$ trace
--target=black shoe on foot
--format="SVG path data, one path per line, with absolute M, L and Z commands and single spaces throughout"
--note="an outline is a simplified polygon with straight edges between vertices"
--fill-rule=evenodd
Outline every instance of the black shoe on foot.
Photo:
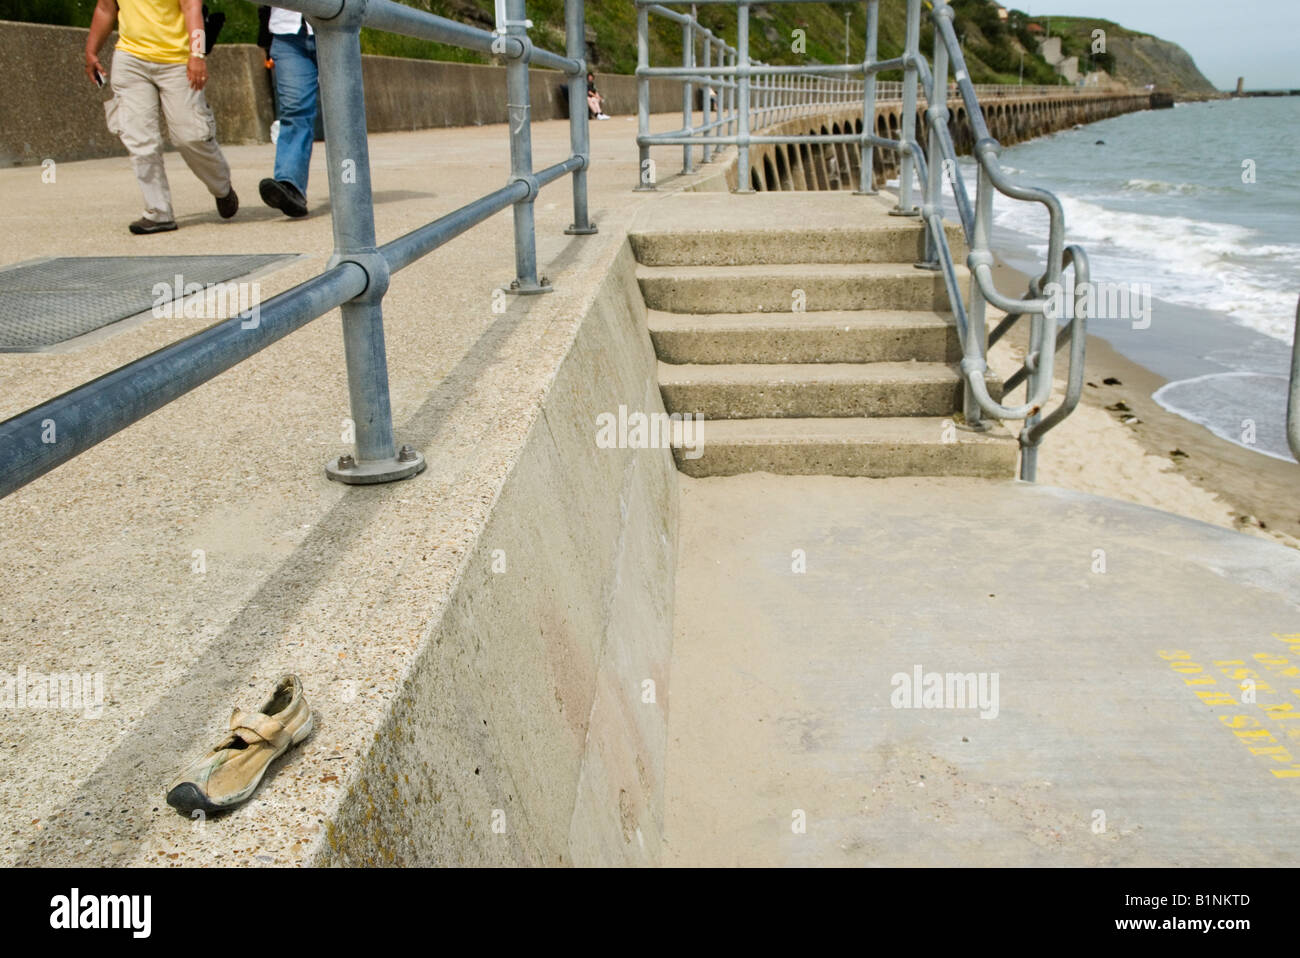
M 146 218 L 142 218 L 129 224 L 130 233 L 137 235 L 144 235 L 177 230 L 178 226 L 174 220 L 164 221 L 154 221 Z
M 233 186 L 225 197 L 216 198 L 216 207 L 222 219 L 231 219 L 236 213 L 239 207 L 239 200 Z
M 260 181 L 259 190 L 262 200 L 273 209 L 277 209 L 291 217 L 302 217 L 308 214 L 307 200 L 294 184 L 288 181 L 278 181 L 271 178 L 266 178 Z

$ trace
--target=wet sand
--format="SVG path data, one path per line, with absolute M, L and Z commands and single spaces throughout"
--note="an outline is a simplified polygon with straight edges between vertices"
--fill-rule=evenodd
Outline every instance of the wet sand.
M 1150 397 L 1168 380 L 1124 356 L 1098 335 L 1088 336 L 1084 394 L 1076 411 L 1046 437 L 1040 455 L 1039 482 L 1135 502 L 1257 535 L 1267 536 L 1297 548 L 1300 543 L 1300 464 L 1278 460 L 1230 443 L 1201 426 L 1163 409 Z M 989 357 L 992 364 L 1005 374 L 1020 364 L 1029 324 L 1022 321 L 1006 343 L 997 345 Z M 997 265 L 998 287 L 1008 293 L 1026 289 L 1024 274 L 1004 264 Z M 1057 362 L 1063 362 L 1068 354 L 1062 349 Z

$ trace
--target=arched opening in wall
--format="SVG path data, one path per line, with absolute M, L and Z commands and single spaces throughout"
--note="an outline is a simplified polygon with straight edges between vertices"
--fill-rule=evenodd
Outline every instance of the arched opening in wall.
M 807 190 L 817 190 L 821 188 L 817 178 L 816 169 L 812 154 L 813 150 L 812 144 L 802 143 L 798 145 Z
M 861 144 L 849 144 L 846 153 L 848 158 L 852 189 L 861 189 Z M 862 122 L 859 117 L 850 126 L 850 131 L 853 135 L 861 136 L 862 130 Z
M 827 144 L 828 168 L 828 176 L 831 188 L 835 190 L 841 189 L 846 176 L 846 170 L 843 157 L 840 150 L 840 144 Z M 830 130 L 830 135 L 841 136 L 841 126 L 837 123 L 833 123 Z
M 758 191 L 762 191 L 763 187 L 756 169 L 751 167 L 750 173 L 751 189 Z
M 806 190 L 807 187 L 799 160 L 798 152 L 795 144 L 786 144 L 784 150 L 787 166 L 791 176 L 792 188 L 796 190 Z
M 829 144 L 818 144 L 819 165 L 821 170 L 822 190 L 838 189 L 838 163 L 835 157 L 833 146 Z M 824 124 L 820 129 L 820 136 L 830 136 L 830 131 Z
M 786 163 L 784 151 L 778 145 L 773 152 L 776 166 L 777 180 L 782 191 L 791 191 L 794 187 L 788 166 Z

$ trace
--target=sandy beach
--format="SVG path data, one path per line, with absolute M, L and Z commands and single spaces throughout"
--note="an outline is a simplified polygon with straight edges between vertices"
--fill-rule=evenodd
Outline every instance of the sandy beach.
M 1300 466 L 1264 456 L 1221 439 L 1203 427 L 1165 410 L 1150 397 L 1167 380 L 1123 356 L 1096 334 L 1088 337 L 1084 394 L 1074 413 L 1046 436 L 1040 453 L 1038 482 L 1148 506 L 1300 548 L 1300 507 L 1296 501 Z M 990 350 L 990 364 L 1005 376 L 1020 366 L 1029 323 L 1022 321 L 1013 333 Z M 1008 293 L 1026 288 L 1024 274 L 1004 264 L 997 265 L 998 287 Z M 1063 397 L 1066 350 L 1058 353 L 1058 376 L 1053 406 Z

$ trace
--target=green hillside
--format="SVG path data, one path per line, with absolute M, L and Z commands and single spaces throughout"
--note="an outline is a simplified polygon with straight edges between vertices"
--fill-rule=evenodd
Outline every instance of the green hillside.
M 862 8 L 819 4 L 756 4 L 752 9 L 751 52 L 755 58 L 778 64 L 805 62 L 839 63 L 844 61 L 845 9 L 850 9 L 850 58 L 860 61 L 865 49 L 865 26 Z M 957 34 L 964 37 L 973 78 L 980 83 L 1017 82 L 1025 38 L 998 21 L 993 7 L 984 0 L 955 0 Z M 604 72 L 631 73 L 636 65 L 635 37 L 636 13 L 632 0 L 589 0 L 586 18 L 596 37 L 591 44 L 592 66 Z M 88 26 L 95 0 L 0 0 L 0 19 Z M 478 62 L 484 58 L 459 49 L 366 31 L 362 41 L 366 53 Z M 535 41 L 551 50 L 564 48 L 563 0 L 535 0 L 527 4 Z M 411 6 L 490 29 L 493 24 L 493 0 L 402 0 Z M 209 9 L 227 14 L 221 42 L 253 42 L 256 34 L 256 6 L 244 0 L 207 0 Z M 905 29 L 903 0 L 886 0 L 881 6 L 880 55 L 887 58 L 901 53 Z M 680 62 L 680 27 L 662 18 L 652 17 L 652 62 L 658 65 Z M 710 28 L 734 43 L 736 10 L 712 5 L 699 8 L 701 20 Z M 1054 83 L 1058 80 L 1048 65 L 1033 53 L 1023 56 L 1025 83 Z M 806 31 L 807 54 L 794 54 L 792 38 L 795 29 Z M 923 29 L 923 46 L 930 51 L 929 29 Z
M 1137 87 L 1152 83 L 1177 93 L 1202 93 L 1214 90 L 1187 53 L 1178 46 L 1105 20 L 1075 17 L 1032 17 L 1012 8 L 1006 22 L 999 20 L 996 5 L 988 0 L 953 0 L 956 33 L 961 39 L 973 79 L 978 83 L 1016 83 L 1023 77 L 1025 84 L 1055 84 L 1062 81 L 1039 55 L 1031 24 L 1050 29 L 1051 36 L 1060 36 L 1065 56 L 1079 56 L 1081 69 L 1094 65 Z M 849 35 L 850 58 L 861 61 L 865 47 L 864 11 L 857 6 L 814 3 L 786 4 L 755 4 L 752 9 L 751 52 L 755 58 L 778 64 L 805 62 L 835 63 L 844 62 L 845 10 L 850 12 Z M 636 6 L 629 0 L 588 0 L 587 9 L 593 68 L 604 72 L 631 73 L 635 68 Z M 0 19 L 88 26 L 95 0 L 0 0 Z M 482 63 L 484 57 L 455 48 L 365 31 L 362 48 L 368 53 Z M 493 26 L 494 0 L 403 0 L 407 5 L 489 29 Z M 564 49 L 563 0 L 532 0 L 527 4 L 535 41 L 550 50 Z M 227 15 L 221 42 L 254 42 L 256 34 L 256 5 L 245 0 L 208 0 L 209 10 Z M 881 5 L 880 55 L 886 59 L 902 52 L 905 27 L 905 0 L 884 0 Z M 668 20 L 652 16 L 652 63 L 662 65 L 680 62 L 680 28 Z M 700 18 L 710 29 L 734 43 L 736 9 L 708 4 L 700 8 Z M 1095 56 L 1091 53 L 1093 29 L 1107 31 L 1107 53 Z M 793 53 L 793 36 L 796 29 L 806 31 L 806 53 Z M 923 23 L 922 46 L 928 56 L 932 52 L 930 30 Z

